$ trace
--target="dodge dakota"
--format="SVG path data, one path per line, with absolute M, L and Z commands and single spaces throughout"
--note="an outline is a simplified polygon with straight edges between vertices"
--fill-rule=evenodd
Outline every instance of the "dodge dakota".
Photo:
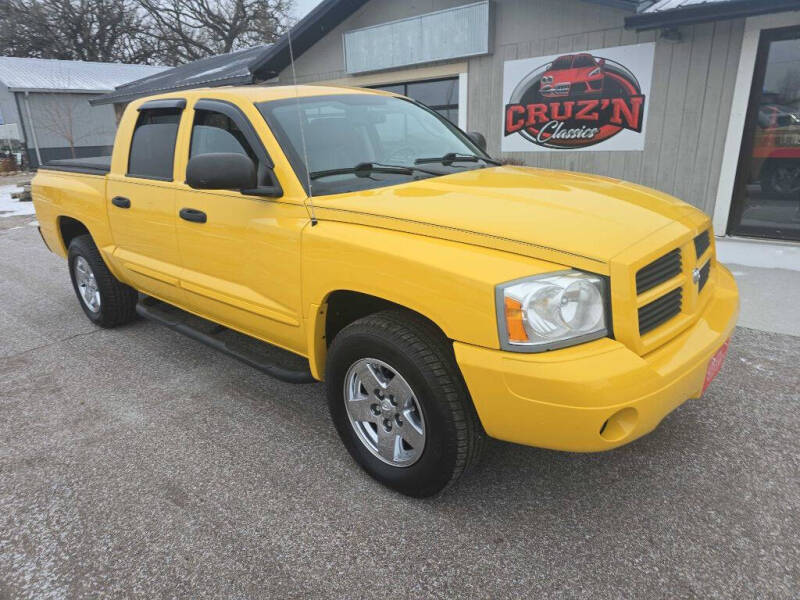
M 349 453 L 373 478 L 407 495 L 422 497 L 438 493 L 476 462 L 485 437 L 564 451 L 591 452 L 613 449 L 645 435 L 684 400 L 699 398 L 721 367 L 738 311 L 738 291 L 731 273 L 716 260 L 714 237 L 707 215 L 676 198 L 629 182 L 576 173 L 501 165 L 486 153 L 482 135 L 463 132 L 426 106 L 392 93 L 320 86 L 197 89 L 132 101 L 121 116 L 112 157 L 54 161 L 40 168 L 31 186 L 42 237 L 49 250 L 65 258 L 80 308 L 95 325 L 111 328 L 147 316 L 289 382 L 324 381 L 332 421 Z

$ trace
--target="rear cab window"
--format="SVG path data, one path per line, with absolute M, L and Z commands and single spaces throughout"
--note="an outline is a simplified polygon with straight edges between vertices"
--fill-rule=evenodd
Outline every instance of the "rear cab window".
M 173 180 L 173 164 L 178 130 L 182 111 L 180 107 L 140 109 L 132 138 L 128 162 L 127 176 L 131 177 L 169 181 Z

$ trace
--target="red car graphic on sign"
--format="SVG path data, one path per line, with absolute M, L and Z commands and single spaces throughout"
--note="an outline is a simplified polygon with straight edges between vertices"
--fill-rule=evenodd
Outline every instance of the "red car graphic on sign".
M 595 59 L 591 54 L 582 53 L 570 55 L 565 55 L 556 59 L 548 66 L 546 72 L 541 76 L 540 91 L 541 95 L 548 98 L 599 94 L 603 91 L 603 84 L 605 77 L 604 69 L 605 61 L 601 59 Z

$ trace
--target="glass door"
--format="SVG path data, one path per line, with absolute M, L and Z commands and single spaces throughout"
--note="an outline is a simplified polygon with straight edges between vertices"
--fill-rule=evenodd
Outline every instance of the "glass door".
M 373 88 L 400 94 L 416 100 L 434 110 L 457 126 L 459 121 L 459 91 L 458 78 L 450 78 L 446 79 L 394 84 L 390 85 L 375 86 Z
M 729 233 L 740 235 L 800 241 L 800 27 L 764 32 L 761 38 L 737 176 Z

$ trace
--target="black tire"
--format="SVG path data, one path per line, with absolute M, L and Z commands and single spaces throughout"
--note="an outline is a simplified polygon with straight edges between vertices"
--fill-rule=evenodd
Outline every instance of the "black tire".
M 329 349 L 326 368 L 326 384 L 329 407 L 333 422 L 348 451 L 364 470 L 381 483 L 403 494 L 414 497 L 427 497 L 437 494 L 454 482 L 479 459 L 485 435 L 454 357 L 451 344 L 433 324 L 411 313 L 392 310 L 369 315 L 345 327 L 334 339 Z M 345 381 L 347 372 L 354 363 L 365 358 L 377 359 L 391 365 L 408 383 L 424 414 L 426 439 L 421 456 L 411 466 L 398 467 L 384 462 L 373 454 L 360 439 L 350 421 L 345 404 Z
M 788 161 L 774 160 L 769 160 L 762 168 L 760 175 L 760 186 L 763 193 L 771 195 L 781 199 L 795 199 L 800 191 L 800 176 L 796 164 Z M 786 174 L 787 171 L 793 172 L 795 177 L 787 179 Z
M 68 250 L 68 265 L 72 284 L 80 305 L 87 317 L 96 325 L 106 328 L 111 328 L 131 322 L 136 318 L 136 306 L 138 299 L 137 291 L 117 280 L 109 270 L 92 239 L 90 235 L 82 235 L 76 237 L 70 242 Z M 76 277 L 75 263 L 81 257 L 87 262 L 94 276 L 100 299 L 99 311 L 92 311 L 82 297 Z

